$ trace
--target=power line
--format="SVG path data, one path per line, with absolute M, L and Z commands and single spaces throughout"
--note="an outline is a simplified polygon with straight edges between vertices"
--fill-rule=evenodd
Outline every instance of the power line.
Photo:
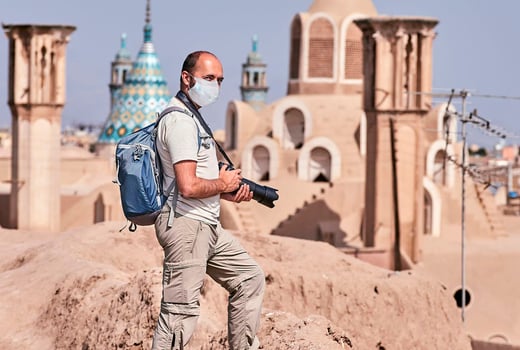
M 471 94 L 472 97 L 483 98 L 501 99 L 512 100 L 520 100 L 520 96 L 511 96 L 501 95 L 483 94 Z
M 484 94 L 476 93 L 466 89 L 460 89 L 459 95 L 464 91 L 467 97 L 487 98 L 496 99 L 516 100 L 520 100 L 520 96 L 497 95 L 491 94 Z M 433 97 L 442 98 L 449 98 L 453 93 L 427 92 L 422 92 L 410 92 L 410 94 L 419 95 L 428 95 Z M 442 89 L 442 88 L 438 90 L 448 90 L 453 91 L 456 89 Z

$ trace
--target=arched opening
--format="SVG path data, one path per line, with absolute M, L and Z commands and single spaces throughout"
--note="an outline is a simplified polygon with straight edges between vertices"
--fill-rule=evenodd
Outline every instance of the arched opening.
M 424 226 L 423 233 L 426 235 L 431 235 L 432 233 L 433 217 L 433 205 L 432 198 L 430 194 L 427 190 L 424 190 Z
M 254 136 L 244 145 L 241 157 L 242 170 L 242 174 L 244 177 L 254 181 L 271 181 L 277 178 L 279 167 L 279 157 L 278 152 L 279 144 L 272 139 L 265 136 Z
M 457 142 L 457 126 L 458 118 L 456 110 L 454 106 L 450 104 L 451 105 L 442 104 L 439 111 L 438 120 L 438 128 L 440 133 L 437 138 L 443 138 L 446 142 L 453 143 Z
M 313 78 L 333 78 L 333 63 L 334 41 L 334 31 L 331 22 L 324 18 L 321 18 L 316 20 L 311 24 L 309 33 L 310 35 L 309 42 L 308 73 L 308 77 Z
M 444 185 L 446 184 L 446 172 L 445 170 L 446 166 L 445 162 L 447 162 L 446 158 L 446 154 L 443 150 L 439 150 L 435 155 L 434 160 L 433 171 L 433 175 L 432 179 L 435 184 Z
M 352 22 L 348 27 L 345 44 L 344 79 L 363 79 L 363 58 L 362 37 L 362 33 L 360 29 Z
M 229 145 L 230 149 L 236 149 L 237 139 L 237 119 L 235 111 L 233 111 L 230 116 L 229 120 L 230 126 L 230 141 Z
M 441 139 L 436 141 L 435 141 L 429 146 L 426 157 L 426 176 L 431 179 L 432 183 L 438 186 L 444 186 L 450 188 L 454 186 L 455 176 L 455 164 L 448 159 L 455 157 L 453 146 L 452 144 L 447 144 L 445 140 Z
M 268 149 L 264 146 L 260 145 L 254 147 L 252 154 L 252 176 L 253 180 L 258 181 L 269 181 L 270 179 L 269 166 L 270 168 L 270 157 Z
M 284 114 L 284 144 L 286 149 L 300 149 L 303 145 L 304 141 L 305 125 L 305 120 L 302 112 L 298 109 L 294 108 L 287 109 Z
M 424 209 L 423 211 L 424 215 L 423 234 L 430 235 L 434 237 L 439 237 L 441 234 L 441 223 L 442 201 L 438 186 L 434 184 L 430 177 L 425 176 L 422 181 L 423 185 L 424 195 Z
M 56 98 L 57 96 L 56 92 L 57 88 L 57 84 L 56 79 L 57 81 L 57 75 L 56 71 L 57 69 L 56 64 L 55 53 L 51 51 L 50 60 L 50 75 L 51 79 L 50 86 L 50 101 L 52 102 L 56 102 Z
M 309 179 L 314 182 L 329 182 L 331 177 L 331 155 L 327 149 L 320 147 L 316 147 L 310 152 L 309 171 Z

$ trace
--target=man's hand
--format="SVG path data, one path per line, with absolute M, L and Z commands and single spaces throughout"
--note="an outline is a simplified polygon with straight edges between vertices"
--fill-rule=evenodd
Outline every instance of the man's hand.
M 225 170 L 224 166 L 220 168 L 219 175 L 219 179 L 221 180 L 225 187 L 222 191 L 222 193 L 225 193 L 232 192 L 239 188 L 242 178 L 240 169 L 230 170 Z
M 229 193 L 222 193 L 221 195 L 221 199 L 227 200 L 232 202 L 239 203 L 243 201 L 250 201 L 253 197 L 253 193 L 250 189 L 249 185 L 245 184 L 243 184 L 238 190 L 235 194 Z

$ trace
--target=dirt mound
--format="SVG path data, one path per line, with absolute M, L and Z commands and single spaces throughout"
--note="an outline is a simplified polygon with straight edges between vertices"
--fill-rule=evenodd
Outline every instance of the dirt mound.
M 0 229 L 0 294 L 0 328 L 3 334 L 0 343 L 1 349 L 149 349 L 160 301 L 162 253 L 150 228 L 140 228 L 137 233 L 119 232 L 119 223 L 102 223 L 97 225 L 57 235 Z M 327 244 L 288 238 L 265 236 L 238 236 L 242 242 L 264 269 L 267 283 L 260 337 L 264 349 L 470 349 L 470 342 L 462 327 L 453 299 L 439 283 L 412 272 L 397 273 L 377 268 L 345 255 Z M 227 294 L 215 283 L 208 278 L 204 284 L 198 328 L 190 344 L 190 349 L 227 349 L 226 328 Z

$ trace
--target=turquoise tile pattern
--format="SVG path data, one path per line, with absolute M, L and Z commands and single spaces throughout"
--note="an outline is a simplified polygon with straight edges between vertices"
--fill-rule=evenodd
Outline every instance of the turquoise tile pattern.
M 147 7 L 146 23 L 144 29 L 144 41 L 135 61 L 133 63 L 132 68 L 125 80 L 122 87 L 115 97 L 115 102 L 112 107 L 98 140 L 99 143 L 117 143 L 122 137 L 131 133 L 154 122 L 156 118 L 156 114 L 166 107 L 171 97 L 166 81 L 162 73 L 161 66 L 152 41 L 152 29 L 149 18 L 149 7 Z

